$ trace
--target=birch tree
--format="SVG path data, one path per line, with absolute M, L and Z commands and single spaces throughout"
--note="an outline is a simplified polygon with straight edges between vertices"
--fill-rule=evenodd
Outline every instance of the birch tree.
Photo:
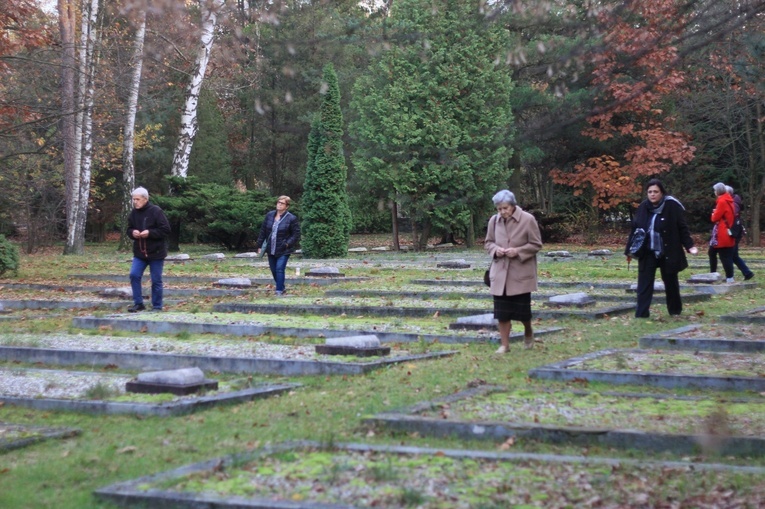
M 62 116 L 60 126 L 63 149 L 65 181 L 66 207 L 67 226 L 74 224 L 77 210 L 77 202 L 79 195 L 77 182 L 79 178 L 79 171 L 76 165 L 77 160 L 76 156 L 77 146 L 75 106 L 75 75 L 76 65 L 75 36 L 75 18 L 76 6 L 74 0 L 58 0 L 59 27 L 62 47 L 61 82 L 60 88 Z M 64 254 L 68 253 L 69 244 L 67 243 Z
M 123 192 L 121 224 L 125 224 L 128 216 L 132 209 L 131 193 L 135 186 L 134 144 L 135 136 L 135 124 L 142 71 L 144 44 L 146 29 L 146 5 L 140 5 L 136 21 L 136 29 L 134 37 L 134 48 L 131 62 L 132 74 L 129 86 L 127 105 L 123 136 Z M 119 250 L 126 249 L 130 243 L 124 232 L 124 228 L 120 228 L 122 232 Z
M 200 93 L 206 70 L 209 61 L 219 14 L 226 0 L 203 0 L 201 28 L 201 47 L 199 51 L 187 90 L 186 100 L 181 116 L 179 138 L 174 152 L 171 175 L 184 178 L 188 175 L 189 160 L 194 140 L 198 129 L 197 108 L 199 101 Z

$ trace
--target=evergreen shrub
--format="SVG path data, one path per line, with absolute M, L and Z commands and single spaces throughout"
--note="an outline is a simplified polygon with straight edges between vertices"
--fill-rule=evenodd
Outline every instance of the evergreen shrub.
M 0 275 L 3 275 L 7 272 L 12 272 L 15 276 L 18 272 L 20 260 L 17 246 L 7 239 L 4 235 L 0 234 Z

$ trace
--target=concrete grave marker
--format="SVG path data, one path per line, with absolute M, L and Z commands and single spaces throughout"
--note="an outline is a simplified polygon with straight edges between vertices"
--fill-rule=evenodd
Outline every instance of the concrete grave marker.
M 382 347 L 379 338 L 375 335 L 359 335 L 345 337 L 327 338 L 324 345 L 316 345 L 315 349 L 317 354 L 332 355 L 354 355 L 362 357 L 369 356 L 388 355 L 390 352 L 390 347 Z
M 545 256 L 548 257 L 556 257 L 569 258 L 573 256 L 569 251 L 563 250 L 559 250 L 561 251 L 551 251 L 546 253 Z
M 717 272 L 708 273 L 696 274 L 690 276 L 687 280 L 688 283 L 695 284 L 709 284 L 719 282 L 723 277 Z
M 607 249 L 595 249 L 597 250 L 593 250 L 588 253 L 588 256 L 609 256 L 613 254 L 611 250 Z
M 349 247 L 348 252 L 365 252 L 369 250 L 365 247 L 357 247 L 355 248 L 350 248 Z
M 339 272 L 339 268 L 332 266 L 326 266 L 324 267 L 318 267 L 312 268 L 307 271 L 305 275 L 311 277 L 344 277 L 344 274 Z
M 252 281 L 248 278 L 225 278 L 217 281 L 213 283 L 213 286 L 234 287 L 248 287 L 252 286 Z
M 549 298 L 546 305 L 556 307 L 581 307 L 594 305 L 596 300 L 585 292 L 578 292 L 567 294 L 557 295 Z
M 213 253 L 202 256 L 201 255 L 201 259 L 210 260 L 218 260 L 225 259 L 225 254 L 223 253 Z
M 464 259 L 457 259 L 453 260 L 450 260 L 438 263 L 436 268 L 466 269 L 468 269 L 472 266 Z
M 131 287 L 121 287 L 117 288 L 110 288 L 104 289 L 98 292 L 99 295 L 106 297 L 128 298 L 132 298 L 132 291 Z
M 197 367 L 162 371 L 157 371 L 141 373 L 132 381 L 126 383 L 126 392 L 154 394 L 167 393 L 178 395 L 185 395 L 194 393 L 203 389 L 218 390 L 218 382 L 214 380 L 206 379 L 202 370 Z
M 256 252 L 246 252 L 242 253 L 239 253 L 235 255 L 234 254 L 234 258 L 259 258 L 259 254 Z
M 493 313 L 487 313 L 485 314 L 474 315 L 457 318 L 456 322 L 449 325 L 449 328 L 453 330 L 470 330 L 493 329 L 497 327 L 498 322 L 494 317 Z
M 177 254 L 173 255 L 168 255 L 165 259 L 165 261 L 187 261 L 191 260 L 191 257 L 187 254 Z

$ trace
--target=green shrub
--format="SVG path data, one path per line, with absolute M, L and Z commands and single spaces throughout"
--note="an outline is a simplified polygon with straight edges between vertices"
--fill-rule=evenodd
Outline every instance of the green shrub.
M 12 272 L 15 276 L 18 272 L 19 264 L 19 255 L 17 247 L 9 240 L 5 236 L 0 234 L 0 275 L 4 275 L 7 272 Z

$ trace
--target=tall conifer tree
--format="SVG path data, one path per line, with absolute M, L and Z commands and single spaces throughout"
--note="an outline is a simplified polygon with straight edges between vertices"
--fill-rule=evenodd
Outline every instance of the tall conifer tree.
M 343 150 L 343 118 L 340 106 L 340 95 L 337 76 L 331 63 L 324 66 L 322 87 L 324 95 L 318 120 L 313 124 L 308 143 L 308 158 L 303 196 L 301 202 L 302 212 L 302 239 L 301 243 L 304 256 L 312 258 L 342 257 L 346 255 L 350 239 L 351 219 L 347 191 L 347 170 Z

